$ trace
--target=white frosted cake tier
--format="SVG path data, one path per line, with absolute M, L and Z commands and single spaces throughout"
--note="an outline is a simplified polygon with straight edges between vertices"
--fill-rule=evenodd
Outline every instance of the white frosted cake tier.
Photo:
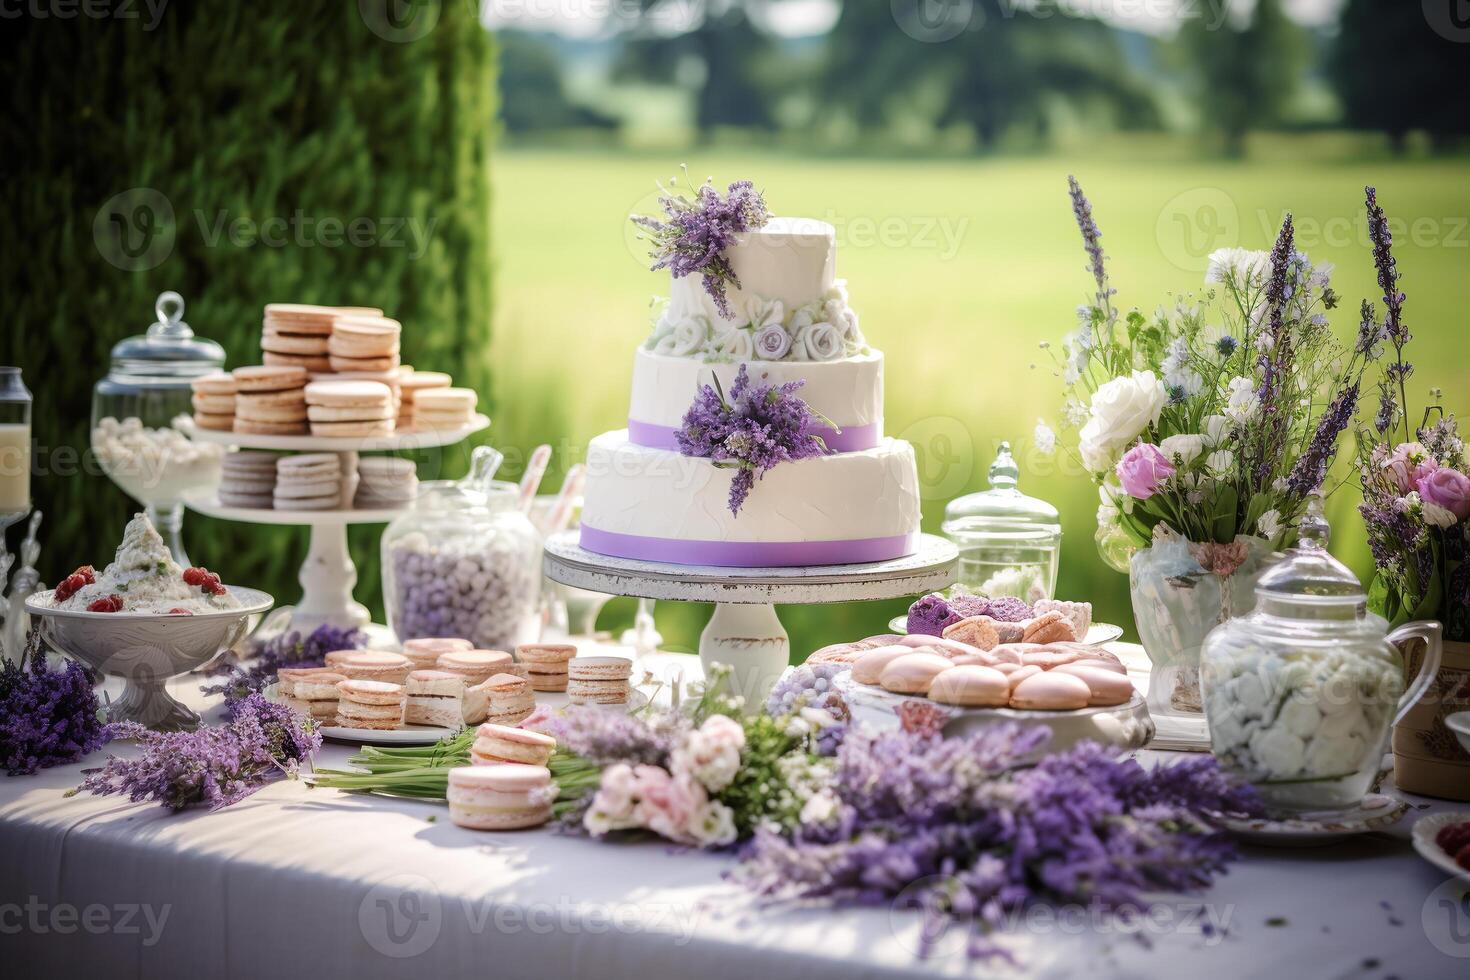
M 765 301 L 778 300 L 790 310 L 818 301 L 835 283 L 835 230 L 831 224 L 810 218 L 774 217 L 761 228 L 741 234 L 736 243 L 723 252 L 741 285 L 726 287 L 730 306 L 739 318 L 753 296 Z M 699 274 L 672 279 L 671 306 L 685 313 L 702 312 L 715 323 L 726 322 L 705 290 Z
M 778 465 L 758 480 L 737 516 L 730 513 L 727 499 L 735 471 L 716 467 L 709 461 L 633 444 L 624 429 L 599 435 L 590 442 L 580 541 L 584 549 L 606 555 L 683 564 L 758 567 L 823 565 L 892 560 L 914 552 L 919 542 L 920 504 L 914 451 L 907 442 L 887 438 L 872 449 Z
M 799 380 L 806 382 L 796 393 L 815 410 L 833 422 L 840 432 L 823 427 L 821 434 L 829 448 L 842 453 L 875 448 L 883 441 L 883 354 L 874 351 L 835 361 L 744 361 L 751 382 L 776 385 Z M 635 354 L 629 415 L 630 442 L 652 448 L 676 450 L 675 436 L 700 387 L 717 378 L 728 396 L 741 362 L 709 363 L 695 358 L 660 355 L 640 347 Z

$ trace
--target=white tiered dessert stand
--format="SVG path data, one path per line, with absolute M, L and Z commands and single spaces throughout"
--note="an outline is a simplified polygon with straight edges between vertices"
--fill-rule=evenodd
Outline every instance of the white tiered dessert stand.
M 717 608 L 701 636 L 699 654 L 706 673 L 714 662 L 732 667 L 732 684 L 748 707 L 759 706 L 790 662 L 790 640 L 774 609 L 774 604 L 823 604 L 891 599 L 940 590 L 954 583 L 959 552 L 947 539 L 924 534 L 914 555 L 883 562 L 813 567 L 745 568 L 683 565 L 609 557 L 582 549 L 575 530 L 551 536 L 546 543 L 544 573 L 550 580 L 599 593 L 663 600 L 714 602 Z
M 347 526 L 357 524 L 387 524 L 405 511 L 401 509 L 342 509 L 319 511 L 295 511 L 225 506 L 219 502 L 216 489 L 188 494 L 184 504 L 198 513 L 220 519 L 252 524 L 306 526 L 311 528 L 310 545 L 298 577 L 303 596 L 295 606 L 277 610 L 276 615 L 290 615 L 288 628 L 306 633 L 323 624 L 345 627 L 367 628 L 372 626 L 370 612 L 352 597 L 358 576 L 348 548 Z M 265 435 L 210 430 L 188 423 L 180 427 L 193 439 L 247 449 L 299 452 L 331 452 L 342 458 L 343 500 L 351 501 L 356 491 L 358 457 L 361 453 L 407 451 L 453 446 L 490 425 L 488 417 L 477 414 L 468 426 L 450 429 L 409 430 L 389 436 L 367 438 Z

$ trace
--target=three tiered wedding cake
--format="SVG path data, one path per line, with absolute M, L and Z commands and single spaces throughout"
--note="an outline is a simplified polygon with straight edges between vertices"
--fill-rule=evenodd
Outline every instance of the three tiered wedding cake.
M 694 202 L 665 198 L 670 224 L 646 223 L 675 241 L 680 254 L 658 265 L 673 268 L 672 292 L 649 340 L 635 354 L 628 428 L 596 436 L 590 444 L 580 542 L 585 549 L 607 555 L 688 564 L 750 567 L 838 564 L 889 560 L 915 551 L 921 514 L 913 447 L 883 434 L 883 356 L 866 345 L 835 269 L 835 229 L 825 222 L 765 217 L 763 201 L 745 184 L 736 184 L 724 200 L 706 184 Z M 741 191 L 753 196 L 754 204 L 730 221 Z M 707 254 L 680 267 L 693 239 Z M 709 228 L 707 213 L 724 207 L 725 225 Z

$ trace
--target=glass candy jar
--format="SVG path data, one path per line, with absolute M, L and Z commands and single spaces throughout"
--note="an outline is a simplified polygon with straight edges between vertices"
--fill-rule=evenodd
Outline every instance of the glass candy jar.
M 158 295 L 155 308 L 157 319 L 143 335 L 127 338 L 112 347 L 109 373 L 94 386 L 91 446 L 100 467 L 123 491 L 146 508 L 151 521 L 168 542 L 175 559 L 187 568 L 190 563 L 182 548 L 183 497 L 192 490 L 217 484 L 223 447 L 216 444 L 191 441 L 175 424 L 192 413 L 192 380 L 221 370 L 225 361 L 225 350 L 213 341 L 197 337 L 183 320 L 184 304 L 180 294 L 170 291 Z
M 1061 528 L 1057 509 L 1046 502 L 1022 494 L 1017 487 L 1019 472 L 1008 442 L 1003 442 L 988 472 L 989 490 L 957 498 L 947 505 L 941 531 L 960 549 L 957 589 L 993 597 L 1014 596 L 1029 602 L 1054 596 L 1060 550 Z
M 1215 627 L 1204 640 L 1201 669 L 1202 696 L 1212 750 L 1225 768 L 1254 785 L 1270 810 L 1283 814 L 1348 810 L 1359 804 L 1376 779 L 1393 722 L 1419 698 L 1436 673 L 1441 656 L 1441 625 L 1436 622 L 1412 622 L 1390 633 L 1386 621 L 1367 610 L 1365 594 L 1356 576 L 1327 552 L 1328 530 L 1317 499 L 1302 522 L 1299 545 L 1258 581 L 1254 611 Z M 1406 693 L 1405 669 L 1395 642 L 1421 636 L 1427 645 L 1425 661 Z
M 400 641 L 424 637 L 455 637 L 469 640 L 478 648 L 511 651 L 517 644 L 535 642 L 540 636 L 543 539 L 527 515 L 520 510 L 517 485 L 489 479 L 501 455 L 488 447 L 477 448 L 471 473 L 464 481 L 434 481 L 421 484 L 412 508 L 394 520 L 384 532 L 381 543 L 383 590 L 389 625 Z

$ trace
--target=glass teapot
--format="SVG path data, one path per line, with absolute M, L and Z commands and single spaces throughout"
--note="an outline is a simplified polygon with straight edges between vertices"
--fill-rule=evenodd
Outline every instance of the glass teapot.
M 1314 498 L 1299 530 L 1299 545 L 1257 582 L 1255 610 L 1212 629 L 1203 646 L 1201 672 L 1203 703 L 1213 752 L 1225 768 L 1254 785 L 1269 810 L 1284 814 L 1349 810 L 1359 804 L 1376 779 L 1393 723 L 1421 697 L 1437 672 L 1441 657 L 1441 623 L 1412 622 L 1390 633 L 1385 620 L 1367 610 L 1366 596 L 1356 576 L 1327 552 L 1328 527 L 1321 515 L 1321 499 Z M 1406 687 L 1404 664 L 1396 643 L 1412 637 L 1423 638 L 1428 650 L 1418 674 Z
M 99 466 L 122 490 L 146 508 L 151 521 L 168 542 L 176 561 L 188 568 L 181 538 L 184 497 L 192 491 L 218 484 L 223 446 L 191 441 L 175 424 L 192 412 L 191 380 L 222 370 L 226 355 L 219 343 L 196 336 L 183 318 L 184 301 L 177 292 L 167 291 L 156 297 L 156 320 L 144 334 L 122 340 L 112 348 L 109 373 L 95 385 L 93 396 L 91 446 Z
M 1017 487 L 1020 472 L 1007 441 L 1002 443 L 988 471 L 989 490 L 957 498 L 947 505 L 941 531 L 959 548 L 958 589 L 993 597 L 1012 596 L 1031 602 L 1054 595 L 1060 552 L 1061 527 L 1057 509 L 1044 501 L 1025 495 Z
M 412 509 L 392 521 L 381 539 L 383 590 L 389 625 L 400 641 L 425 637 L 455 637 L 470 640 L 477 648 L 510 651 L 517 645 L 540 639 L 543 539 L 520 505 L 517 484 L 492 480 L 503 457 L 497 450 L 482 446 L 474 451 L 470 474 L 462 481 L 433 481 L 421 483 Z

